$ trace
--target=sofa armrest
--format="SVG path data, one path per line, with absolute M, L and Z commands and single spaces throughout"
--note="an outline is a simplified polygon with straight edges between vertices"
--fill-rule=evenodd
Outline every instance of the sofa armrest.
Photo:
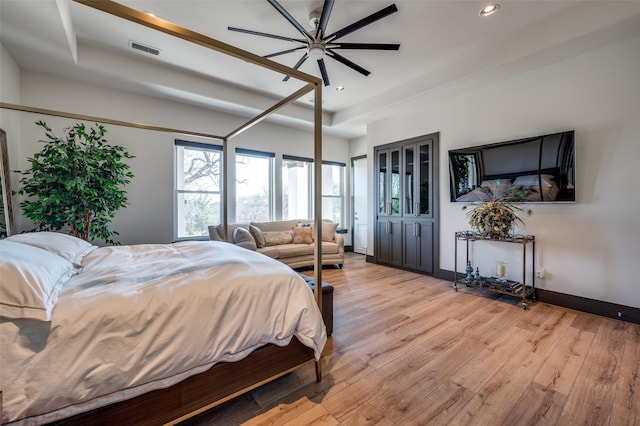
M 339 250 L 339 254 L 344 254 L 344 236 L 341 234 L 336 233 L 334 236 L 335 238 L 335 240 L 338 245 Z

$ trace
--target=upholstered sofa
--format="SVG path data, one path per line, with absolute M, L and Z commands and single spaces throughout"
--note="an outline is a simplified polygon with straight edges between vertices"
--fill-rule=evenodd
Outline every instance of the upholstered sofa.
M 226 236 L 222 225 L 208 227 L 210 240 L 230 242 L 248 249 L 254 250 L 284 263 L 293 268 L 300 268 L 314 265 L 314 239 L 313 222 L 308 220 L 288 220 L 282 221 L 240 223 L 228 225 Z M 337 265 L 342 268 L 344 262 L 344 239 L 343 235 L 336 233 L 337 224 L 332 222 L 322 222 L 322 265 Z

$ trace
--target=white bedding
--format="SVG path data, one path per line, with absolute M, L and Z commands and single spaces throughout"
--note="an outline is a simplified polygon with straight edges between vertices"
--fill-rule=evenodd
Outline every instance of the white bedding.
M 220 242 L 187 242 L 174 244 L 101 247 L 93 250 L 83 259 L 81 272 L 68 280 L 61 289 L 50 321 L 0 318 L 0 381 L 3 399 L 3 423 L 15 421 L 36 424 L 68 416 L 176 383 L 191 375 L 204 371 L 218 361 L 238 361 L 263 344 L 287 345 L 293 336 L 314 350 L 317 359 L 320 355 L 327 338 L 322 318 L 307 283 L 287 266 L 254 252 Z

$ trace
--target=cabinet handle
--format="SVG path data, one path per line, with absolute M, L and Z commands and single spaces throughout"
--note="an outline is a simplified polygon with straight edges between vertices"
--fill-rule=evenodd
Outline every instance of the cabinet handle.
M 418 237 L 420 237 L 420 224 L 416 222 L 414 225 L 415 232 L 415 236 Z
M 387 234 L 391 234 L 391 228 L 390 226 L 391 224 L 388 220 L 386 223 Z

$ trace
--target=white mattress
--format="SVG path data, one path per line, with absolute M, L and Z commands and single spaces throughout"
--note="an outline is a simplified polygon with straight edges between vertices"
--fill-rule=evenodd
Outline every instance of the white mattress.
M 103 247 L 93 250 L 82 262 L 82 271 L 67 282 L 61 291 L 50 322 L 21 319 L 0 321 L 0 377 L 3 394 L 3 422 L 37 424 L 68 416 L 176 383 L 191 375 L 204 371 L 218 361 L 238 361 L 263 344 L 287 345 L 293 336 L 315 351 L 318 359 L 327 339 L 324 324 L 307 283 L 287 266 L 259 254 L 226 243 L 212 242 L 187 242 L 174 244 Z

